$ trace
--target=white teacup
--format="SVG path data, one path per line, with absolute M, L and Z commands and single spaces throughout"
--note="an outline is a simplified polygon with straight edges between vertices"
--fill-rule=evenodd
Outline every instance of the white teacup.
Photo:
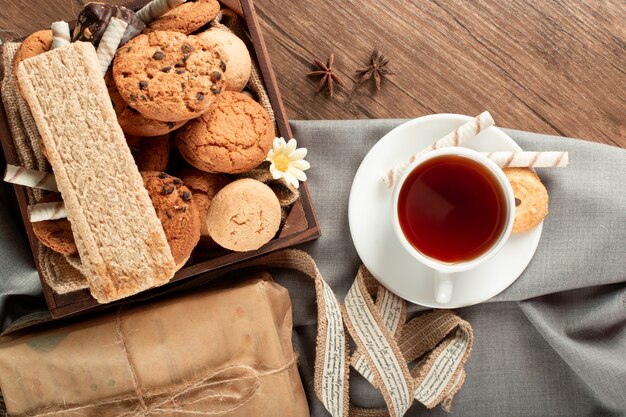
M 393 226 L 395 234 L 405 249 L 419 262 L 435 270 L 435 282 L 434 289 L 436 302 L 444 305 L 450 301 L 453 291 L 453 274 L 475 268 L 487 261 L 503 247 L 510 235 L 513 225 L 515 213 L 515 204 L 513 191 L 509 182 L 503 171 L 493 162 L 476 151 L 462 147 L 446 147 L 426 153 L 411 164 L 405 171 L 395 187 L 393 197 Z M 442 261 L 426 255 L 417 250 L 407 239 L 400 225 L 398 210 L 398 203 L 400 191 L 408 176 L 419 166 L 430 159 L 446 155 L 451 155 L 467 157 L 480 164 L 494 175 L 501 187 L 505 198 L 507 216 L 505 225 L 500 235 L 489 248 L 479 256 L 470 260 L 450 263 Z

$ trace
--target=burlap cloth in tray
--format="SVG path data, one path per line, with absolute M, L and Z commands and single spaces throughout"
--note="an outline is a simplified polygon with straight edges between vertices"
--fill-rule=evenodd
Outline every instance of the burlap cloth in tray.
M 4 78 L 2 82 L 2 98 L 10 129 L 20 164 L 26 168 L 51 172 L 50 166 L 43 154 L 40 142 L 40 136 L 27 103 L 22 97 L 17 88 L 12 63 L 20 42 L 10 42 L 3 45 Z M 35 255 L 40 265 L 42 275 L 46 282 L 56 293 L 63 294 L 87 288 L 87 281 L 80 271 L 80 260 L 76 258 L 69 258 L 41 245 Z M 273 180 L 266 166 L 262 165 L 259 169 L 237 176 L 253 178 L 268 184 L 275 192 L 279 199 L 282 209 L 282 221 L 284 222 L 292 205 L 299 197 L 298 190 L 283 181 Z M 247 87 L 255 94 L 275 125 L 275 116 L 257 64 L 253 58 L 251 76 Z M 235 14 L 229 11 L 222 11 L 210 25 L 225 30 L 231 31 L 244 40 L 248 48 L 252 51 L 250 38 Z M 42 190 L 27 188 L 28 205 L 38 203 L 44 195 Z

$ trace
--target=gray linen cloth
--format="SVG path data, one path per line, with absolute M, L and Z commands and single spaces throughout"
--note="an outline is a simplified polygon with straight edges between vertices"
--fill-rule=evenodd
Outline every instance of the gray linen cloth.
M 588 142 L 506 130 L 525 150 L 566 150 L 570 152 L 570 165 L 567 169 L 539 170 L 540 174 L 550 193 L 550 211 L 536 255 L 522 276 L 504 292 L 483 304 L 457 310 L 458 314 L 473 325 L 475 339 L 473 352 L 466 366 L 467 377 L 463 387 L 454 399 L 452 410 L 455 416 L 626 416 L 626 150 Z M 292 121 L 294 136 L 309 148 L 309 184 L 323 234 L 319 240 L 301 246 L 315 258 L 322 274 L 342 301 L 360 264 L 349 234 L 347 215 L 347 205 L 352 179 L 362 159 L 374 143 L 402 120 L 364 120 L 360 121 Z M 39 282 L 15 206 L 10 202 L 11 190 L 3 185 L 0 195 L 0 317 L 3 329 L 21 315 L 44 308 Z M 286 271 L 273 271 L 277 281 L 289 289 L 293 301 L 295 327 L 294 340 L 300 352 L 300 369 L 313 417 L 329 416 L 313 393 L 313 368 L 316 326 L 314 289 L 310 281 Z M 353 371 L 351 375 L 351 400 L 358 406 L 379 407 L 384 405 L 381 396 Z M 428 410 L 416 401 L 407 416 L 448 416 L 442 409 Z M 410 311 L 414 313 L 422 309 L 412 305 Z

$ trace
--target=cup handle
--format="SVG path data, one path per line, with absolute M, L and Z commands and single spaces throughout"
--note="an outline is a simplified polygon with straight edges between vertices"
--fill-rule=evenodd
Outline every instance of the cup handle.
M 435 276 L 434 295 L 437 302 L 441 304 L 446 304 L 450 301 L 452 294 L 453 290 L 452 275 L 454 274 L 435 270 Z

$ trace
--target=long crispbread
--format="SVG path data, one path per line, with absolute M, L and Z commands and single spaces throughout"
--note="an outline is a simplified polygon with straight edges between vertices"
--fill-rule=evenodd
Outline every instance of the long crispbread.
M 101 303 L 107 303 L 165 283 L 173 276 L 176 267 L 162 227 L 116 118 L 99 66 L 95 50 L 90 43 L 78 42 L 23 61 L 18 67 L 17 76 L 40 133 L 66 206 L 85 274 L 92 294 Z

